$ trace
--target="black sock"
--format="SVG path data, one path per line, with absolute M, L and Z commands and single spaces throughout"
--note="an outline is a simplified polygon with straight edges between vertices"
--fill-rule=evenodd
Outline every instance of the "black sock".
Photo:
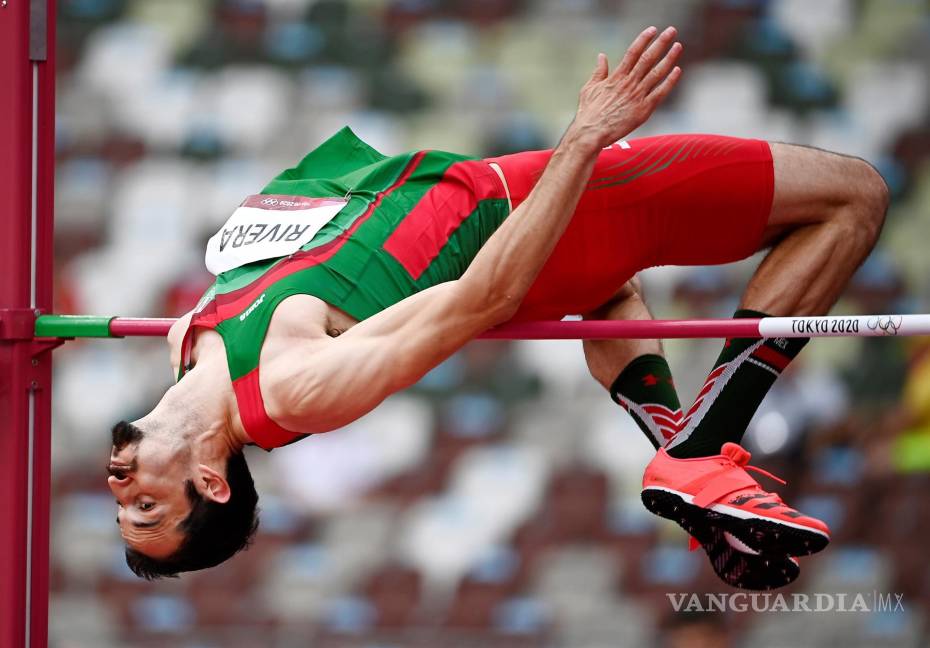
M 610 389 L 610 396 L 626 410 L 654 446 L 658 448 L 666 443 L 677 431 L 682 415 L 680 403 L 672 378 L 670 369 L 664 357 L 654 354 L 646 354 L 637 357 L 629 363 L 616 379 Z
M 696 400 L 684 418 L 684 427 L 667 449 L 671 456 L 682 458 L 709 456 L 719 453 L 722 445 L 728 441 L 739 443 L 751 419 L 778 376 L 807 343 L 810 338 L 746 338 L 727 340 L 723 349 Z M 747 310 L 740 310 L 735 313 L 735 318 L 756 318 L 767 317 L 763 313 Z

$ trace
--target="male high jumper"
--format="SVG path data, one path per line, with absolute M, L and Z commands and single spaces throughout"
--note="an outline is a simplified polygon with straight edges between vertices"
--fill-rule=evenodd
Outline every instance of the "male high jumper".
M 483 331 L 511 320 L 557 319 L 576 312 L 595 319 L 649 319 L 634 274 L 657 265 L 704 265 L 732 262 L 772 248 L 749 282 L 735 317 L 826 314 L 879 236 L 888 203 L 887 185 L 870 165 L 859 159 L 788 144 L 706 135 L 671 135 L 625 141 L 671 91 L 681 76 L 675 28 L 641 32 L 612 72 L 603 53 L 580 93 L 577 113 L 556 148 L 482 160 L 440 151 L 419 151 L 386 158 L 344 128 L 245 202 L 208 246 L 208 263 L 219 276 L 196 308 L 175 323 L 168 337 L 177 380 L 149 415 L 114 426 L 108 482 L 119 503 L 118 519 L 130 567 L 141 577 L 154 578 L 217 565 L 247 545 L 257 525 L 256 494 L 242 451 L 247 444 L 268 450 L 345 425 L 373 409 L 389 395 L 406 388 Z M 658 341 L 586 341 L 583 348 L 591 373 L 635 420 L 658 451 L 644 474 L 643 502 L 654 513 L 676 521 L 706 550 L 717 574 L 730 585 L 753 589 L 779 587 L 798 577 L 797 557 L 819 551 L 830 541 L 826 524 L 790 508 L 747 474 L 749 454 L 737 444 L 770 386 L 807 339 L 728 339 L 694 405 L 684 416 Z

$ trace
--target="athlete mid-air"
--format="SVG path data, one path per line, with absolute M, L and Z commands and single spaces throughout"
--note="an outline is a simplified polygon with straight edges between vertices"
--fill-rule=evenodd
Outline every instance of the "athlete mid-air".
M 611 71 L 603 53 L 580 93 L 576 116 L 554 150 L 526 152 L 485 160 L 435 150 L 384 157 L 345 128 L 245 201 L 208 245 L 207 263 L 218 279 L 193 311 L 178 320 L 168 336 L 177 380 L 151 413 L 136 421 L 116 424 L 108 469 L 129 565 L 140 577 L 153 578 L 217 565 L 247 545 L 257 525 L 255 491 L 242 451 L 249 444 L 269 450 L 349 423 L 408 386 L 486 329 L 514 319 L 557 319 L 576 312 L 595 319 L 648 319 L 634 273 L 654 265 L 719 265 L 771 248 L 747 287 L 735 317 L 826 314 L 879 236 L 889 197 L 878 172 L 861 160 L 794 145 L 707 135 L 676 135 L 624 140 L 651 115 L 681 77 L 676 30 L 646 29 Z M 653 512 L 676 521 L 706 550 L 717 574 L 731 585 L 760 590 L 784 585 L 798 576 L 797 556 L 818 552 L 830 541 L 826 525 L 787 506 L 748 475 L 748 454 L 737 444 L 768 389 L 806 339 L 728 339 L 693 407 L 683 413 L 658 341 L 585 341 L 584 350 L 591 373 L 634 418 L 658 451 L 644 475 L 643 503 Z

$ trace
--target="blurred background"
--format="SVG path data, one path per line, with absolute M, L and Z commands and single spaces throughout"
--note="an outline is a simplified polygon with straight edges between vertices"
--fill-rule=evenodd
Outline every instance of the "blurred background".
M 815 340 L 776 385 L 753 422 L 746 443 L 757 463 L 790 481 L 782 494 L 800 509 L 829 521 L 835 540 L 825 553 L 802 561 L 802 576 L 787 592 L 904 593 L 905 610 L 892 613 L 675 613 L 665 593 L 732 591 L 717 583 L 703 552 L 688 553 L 684 533 L 645 512 L 638 498 L 640 476 L 653 451 L 634 424 L 587 375 L 579 342 L 476 342 L 355 425 L 267 454 L 252 448 L 247 454 L 261 494 L 262 525 L 253 548 L 219 568 L 160 583 L 141 582 L 127 570 L 104 472 L 112 423 L 147 413 L 173 379 L 163 341 L 72 342 L 56 353 L 51 643 L 59 648 L 323 646 L 332 647 L 885 646 L 930 646 L 930 575 L 925 538 L 930 537 L 930 339 Z M 554 145 L 571 118 L 579 89 L 600 50 L 616 60 L 639 29 L 678 25 L 685 48 L 681 87 L 639 133 L 712 132 L 803 143 L 863 157 L 883 172 L 895 199 L 879 247 L 859 272 L 836 313 L 928 312 L 930 305 L 930 10 L 924 0 L 59 0 L 56 312 L 176 317 L 190 308 L 212 280 L 202 264 L 204 242 L 242 200 L 345 123 L 386 154 L 427 147 L 485 156 Z M 737 265 L 696 269 L 662 268 L 642 274 L 648 299 L 658 317 L 729 317 L 757 258 Z M 686 407 L 720 349 L 719 340 L 668 342 L 667 351 Z

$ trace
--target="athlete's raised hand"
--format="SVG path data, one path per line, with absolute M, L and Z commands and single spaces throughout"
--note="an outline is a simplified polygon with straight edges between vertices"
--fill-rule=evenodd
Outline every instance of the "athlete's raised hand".
M 682 45 L 674 40 L 678 31 L 673 27 L 669 27 L 656 37 L 656 27 L 648 27 L 635 39 L 616 68 L 610 72 L 606 55 L 600 53 L 591 77 L 581 90 L 578 111 L 570 129 L 593 145 L 606 146 L 628 135 L 647 120 L 655 109 L 674 87 L 681 75 L 681 70 L 675 63 L 682 50 Z

